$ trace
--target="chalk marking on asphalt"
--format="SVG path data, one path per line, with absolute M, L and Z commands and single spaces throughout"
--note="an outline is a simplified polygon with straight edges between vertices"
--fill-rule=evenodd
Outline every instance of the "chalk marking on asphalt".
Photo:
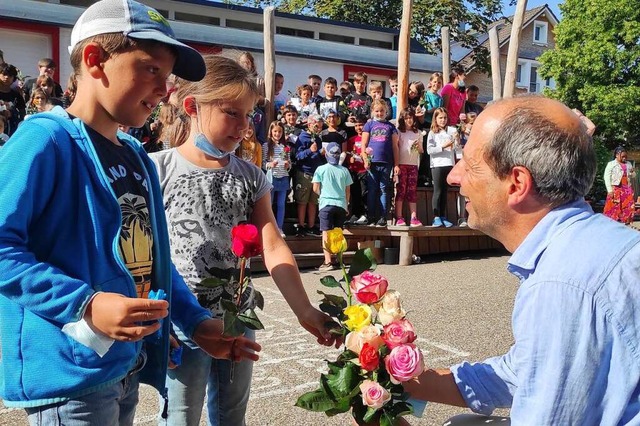
M 315 381 L 313 382 L 309 382 L 302 384 L 289 388 L 281 388 L 276 390 L 265 392 L 260 392 L 254 393 L 252 392 L 250 396 L 250 400 L 264 398 L 274 396 L 294 393 L 298 393 L 305 390 L 309 388 L 318 387 L 320 382 Z
M 418 338 L 417 341 L 426 343 L 427 344 L 448 352 L 452 353 L 457 356 L 462 357 L 466 357 L 470 356 L 470 353 L 461 350 L 445 344 L 431 341 L 427 339 L 423 338 Z

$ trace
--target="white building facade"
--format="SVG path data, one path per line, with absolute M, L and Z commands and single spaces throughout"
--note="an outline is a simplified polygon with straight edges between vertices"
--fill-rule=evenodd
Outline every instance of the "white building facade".
M 352 77 L 355 72 L 365 71 L 371 80 L 382 80 L 388 93 L 387 78 L 397 72 L 397 43 L 399 31 L 395 30 L 276 12 L 276 34 L 275 38 L 276 70 L 285 76 L 285 91 L 295 92 L 296 86 L 307 82 L 307 75 L 318 74 L 324 79 L 331 76 L 340 82 Z M 68 48 L 72 26 L 85 8 L 94 2 L 87 0 L 0 0 L 0 39 L 5 61 L 18 67 L 25 76 L 37 74 L 37 61 L 43 57 L 51 57 L 58 63 L 57 78 L 64 88 L 71 72 Z M 201 0 L 142 0 L 169 19 L 177 37 L 203 53 L 218 53 L 222 51 L 250 51 L 256 60 L 257 70 L 263 70 L 263 13 L 261 9 L 217 3 Z M 427 81 L 431 73 L 441 69 L 441 57 L 428 54 L 418 46 L 410 57 L 410 80 Z

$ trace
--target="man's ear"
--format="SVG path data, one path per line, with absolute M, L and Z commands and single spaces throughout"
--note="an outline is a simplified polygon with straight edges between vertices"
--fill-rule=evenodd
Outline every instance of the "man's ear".
M 195 98 L 192 96 L 186 96 L 182 103 L 184 110 L 189 116 L 193 117 L 197 116 L 198 112 L 198 110 Z
M 95 78 L 102 78 L 103 74 L 103 66 L 108 55 L 100 45 L 96 43 L 88 43 L 84 48 L 82 54 L 82 61 L 84 66 L 87 70 L 88 74 Z
M 512 168 L 510 175 L 507 179 L 509 184 L 508 197 L 508 204 L 512 207 L 518 206 L 527 201 L 529 201 L 530 197 L 534 195 L 535 191 L 535 187 L 533 178 L 530 172 L 526 167 L 521 166 L 517 166 Z

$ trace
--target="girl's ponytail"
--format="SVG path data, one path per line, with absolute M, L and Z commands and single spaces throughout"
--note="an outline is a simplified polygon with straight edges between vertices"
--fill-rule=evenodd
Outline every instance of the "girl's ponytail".
M 164 142 L 169 142 L 171 147 L 177 147 L 185 143 L 189 135 L 191 124 L 191 117 L 184 112 L 181 107 L 176 106 L 171 99 L 162 105 L 159 115 L 159 120 L 162 127 L 162 131 L 159 139 Z

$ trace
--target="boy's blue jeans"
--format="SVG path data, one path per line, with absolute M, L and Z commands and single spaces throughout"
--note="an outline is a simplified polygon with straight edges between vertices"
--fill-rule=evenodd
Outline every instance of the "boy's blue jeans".
M 367 174 L 367 212 L 370 219 L 387 218 L 387 192 L 390 185 L 390 175 L 392 166 L 386 163 L 377 163 L 373 162 Z
M 138 398 L 138 373 L 128 376 L 123 380 L 103 389 L 69 401 L 45 406 L 26 409 L 30 426 L 55 426 L 59 425 L 70 426 L 93 426 L 97 425 L 110 426 L 122 426 L 133 425 Z
M 206 393 L 209 426 L 238 426 L 245 425 L 244 417 L 249 398 L 253 365 L 252 361 L 244 361 L 237 363 L 234 368 L 233 383 L 229 383 L 231 365 L 231 361 L 215 359 L 199 348 L 193 348 L 183 345 L 182 364 L 175 369 L 168 370 L 167 382 L 169 402 L 167 419 L 159 419 L 159 425 L 176 426 L 199 426 Z M 244 333 L 246 337 L 255 340 L 255 332 L 247 329 Z M 160 399 L 161 405 L 164 400 Z

